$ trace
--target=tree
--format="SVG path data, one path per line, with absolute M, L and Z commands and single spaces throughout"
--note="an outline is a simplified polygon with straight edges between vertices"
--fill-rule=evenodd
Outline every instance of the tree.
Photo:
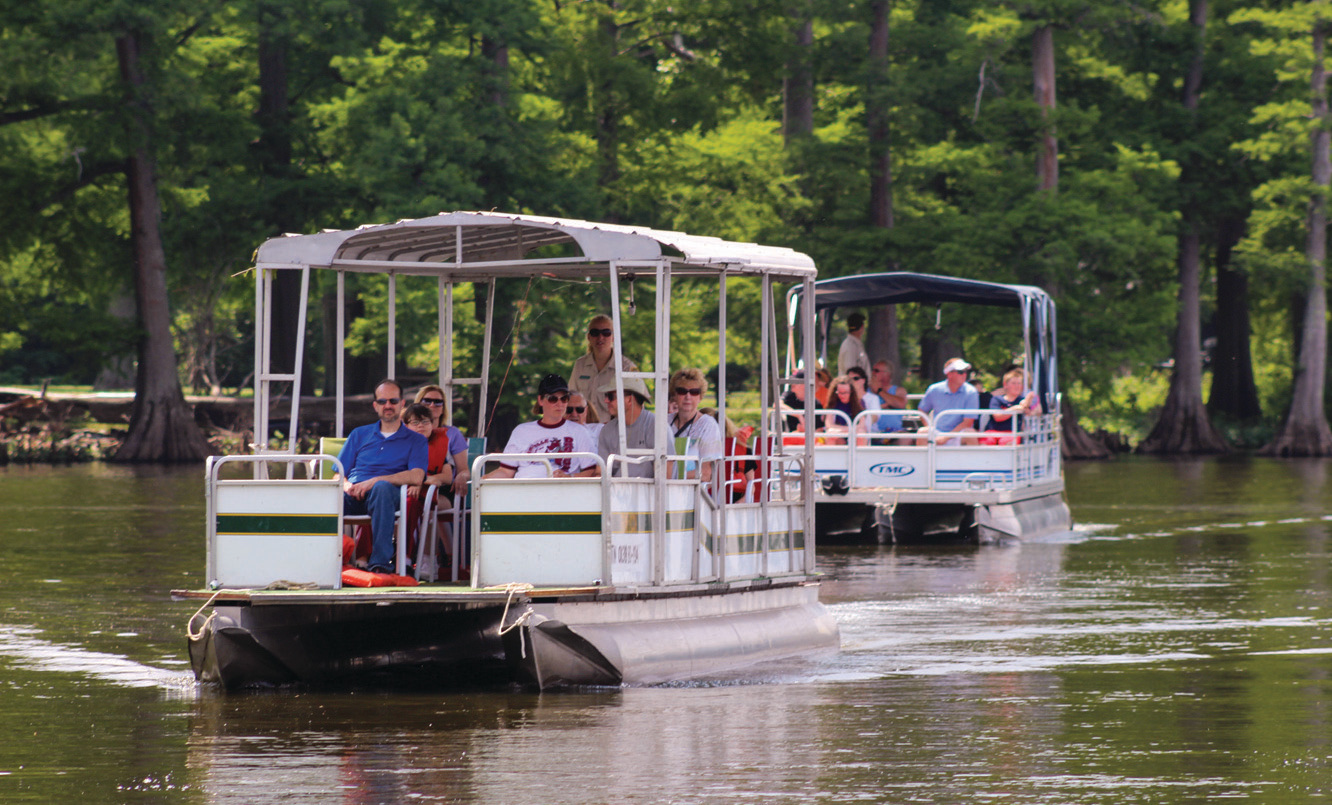
M 1185 187 L 1185 202 L 1179 239 L 1179 289 L 1173 371 L 1165 406 L 1152 432 L 1138 447 L 1139 452 L 1181 454 L 1225 452 L 1228 448 L 1224 440 L 1213 427 L 1202 399 L 1202 359 L 1199 287 L 1201 276 L 1201 247 L 1200 216 L 1194 196 L 1200 191 L 1194 186 L 1196 169 L 1190 162 L 1185 162 L 1179 183 Z M 1206 47 L 1207 0 L 1189 0 L 1189 23 L 1195 31 L 1192 56 L 1183 86 L 1182 104 L 1191 125 L 1184 130 L 1186 140 L 1196 133 L 1197 111 L 1203 83 L 1204 56 Z
M 1281 456 L 1332 456 L 1332 434 L 1324 407 L 1327 354 L 1327 200 L 1332 178 L 1332 156 L 1329 152 L 1332 118 L 1329 114 L 1324 52 L 1328 32 L 1332 29 L 1332 17 L 1326 17 L 1327 3 L 1311 3 L 1308 8 L 1313 58 L 1310 73 L 1312 108 L 1312 130 L 1310 137 L 1313 188 L 1308 207 L 1306 257 L 1309 269 L 1307 298 L 1290 409 L 1278 435 L 1264 450 L 1266 454 Z
M 192 409 L 185 401 L 177 371 L 166 282 L 167 264 L 160 231 L 160 209 L 151 134 L 152 110 L 146 97 L 146 80 L 141 58 L 142 32 L 128 29 L 118 36 L 115 43 L 120 72 L 126 90 L 131 149 L 126 166 L 126 175 L 135 267 L 135 286 L 138 318 L 142 333 L 139 341 L 135 396 L 128 433 L 114 457 L 114 461 L 131 462 L 161 461 L 181 462 L 202 460 L 210 449 L 194 420 Z

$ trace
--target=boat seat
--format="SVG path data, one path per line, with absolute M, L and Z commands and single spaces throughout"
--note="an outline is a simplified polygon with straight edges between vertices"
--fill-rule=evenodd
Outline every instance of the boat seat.
M 438 579 L 438 561 L 437 552 L 440 539 L 448 539 L 450 558 L 450 581 L 459 581 L 460 570 L 467 565 L 462 558 L 468 550 L 468 520 L 471 510 L 471 483 L 465 494 L 454 494 L 448 508 L 443 508 L 444 502 L 449 498 L 445 495 L 436 496 L 434 503 L 435 516 L 426 523 L 424 509 L 416 560 L 419 575 L 424 567 L 431 569 L 434 574 L 430 580 Z M 469 437 L 468 442 L 469 463 L 486 451 L 486 437 Z

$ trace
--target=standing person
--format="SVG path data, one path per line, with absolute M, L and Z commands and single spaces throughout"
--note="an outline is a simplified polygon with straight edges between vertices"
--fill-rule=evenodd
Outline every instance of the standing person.
M 919 431 L 917 445 L 928 444 L 930 432 L 938 433 L 937 444 L 943 444 L 951 437 L 946 434 L 957 434 L 961 444 L 974 444 L 976 414 L 940 413 L 958 409 L 975 409 L 979 407 L 979 396 L 974 386 L 967 382 L 967 373 L 972 366 L 960 358 L 951 358 L 944 365 L 945 380 L 929 386 L 919 405 L 920 412 L 935 414 L 931 425 Z M 967 437 L 960 434 L 972 434 Z
M 702 397 L 707 391 L 707 382 L 701 370 L 692 367 L 676 371 L 670 379 L 670 386 L 677 400 L 677 411 L 668 424 L 675 437 L 687 437 L 696 445 L 701 466 L 699 477 L 705 482 L 711 480 L 714 462 L 723 457 L 723 447 L 720 426 L 716 419 L 701 413 L 700 408 Z
M 598 391 L 614 414 L 612 420 L 604 425 L 599 433 L 597 453 L 604 460 L 621 452 L 617 419 L 622 408 L 625 423 L 627 448 L 653 448 L 655 444 L 655 418 L 653 413 L 643 408 L 651 399 L 646 385 L 641 378 L 626 378 L 624 382 L 625 397 L 622 406 L 617 404 L 617 392 L 613 381 L 602 386 Z M 615 477 L 634 477 L 649 478 L 654 477 L 654 460 L 649 457 L 644 461 L 617 462 L 616 467 L 622 469 Z
M 865 327 L 865 316 L 858 311 L 852 313 L 847 317 L 846 324 L 848 334 L 840 346 L 838 356 L 838 375 L 846 375 L 852 366 L 859 366 L 868 374 L 871 368 L 871 363 L 863 343 L 863 338 Z
M 415 404 L 426 406 L 431 416 L 431 429 L 427 436 L 430 447 L 426 483 L 448 487 L 456 494 L 465 494 L 470 479 L 469 450 L 467 439 L 458 428 L 450 424 L 445 416 L 447 406 L 443 389 L 439 385 L 430 384 L 420 388 L 415 396 Z
M 379 421 L 358 427 L 351 431 L 338 456 L 344 470 L 344 512 L 348 514 L 369 514 L 371 519 L 372 547 L 368 570 L 378 573 L 393 572 L 394 540 L 394 522 L 399 499 L 398 486 L 420 484 L 424 479 L 428 461 L 428 444 L 425 437 L 403 426 L 400 420 L 403 400 L 402 388 L 395 380 L 387 379 L 376 385 L 374 405 Z
M 537 411 L 540 415 L 539 420 L 518 424 L 503 451 L 507 454 L 526 453 L 532 454 L 555 453 L 596 453 L 596 448 L 586 427 L 565 418 L 569 399 L 569 388 L 560 375 L 550 374 L 544 377 L 538 387 Z M 549 460 L 550 477 L 594 477 L 597 473 L 597 465 L 589 458 L 573 456 Z M 504 462 L 486 474 L 486 478 L 547 478 L 546 462 L 530 461 Z
M 570 375 L 570 389 L 581 394 L 594 409 L 599 422 L 608 422 L 611 415 L 603 397 L 596 390 L 615 379 L 615 367 L 612 361 L 614 350 L 614 333 L 612 317 L 602 314 L 592 318 L 588 326 L 588 351 L 574 362 Z M 628 359 L 621 356 L 620 363 L 622 371 L 637 372 L 637 365 Z

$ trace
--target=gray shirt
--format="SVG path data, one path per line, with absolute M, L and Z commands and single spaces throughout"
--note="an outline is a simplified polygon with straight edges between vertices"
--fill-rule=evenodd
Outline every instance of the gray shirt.
M 637 419 L 631 424 L 626 425 L 626 438 L 629 448 L 650 448 L 654 447 L 655 425 L 655 416 L 647 410 L 641 412 Z M 612 419 L 601 430 L 598 439 L 598 453 L 604 460 L 612 454 L 620 454 L 618 419 Z M 654 476 L 654 462 L 650 459 L 640 463 L 623 465 L 617 462 L 616 466 L 624 469 L 615 473 L 619 477 L 633 477 L 650 478 Z

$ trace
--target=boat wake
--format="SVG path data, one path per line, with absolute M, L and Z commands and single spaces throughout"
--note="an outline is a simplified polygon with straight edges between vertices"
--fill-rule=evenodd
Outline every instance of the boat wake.
M 40 638 L 41 630 L 30 626 L 0 626 L 0 657 L 7 658 L 28 669 L 41 672 L 77 674 L 127 687 L 156 688 L 178 694 L 192 694 L 197 687 L 192 675 L 186 671 L 164 669 L 142 664 L 118 655 L 86 649 L 78 646 L 51 642 Z

